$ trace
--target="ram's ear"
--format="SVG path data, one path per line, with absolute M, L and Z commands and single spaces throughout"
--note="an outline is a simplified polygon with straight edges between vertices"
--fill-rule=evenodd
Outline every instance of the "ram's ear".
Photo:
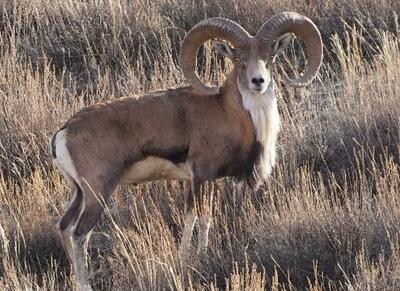
M 285 33 L 281 35 L 275 40 L 275 41 L 272 48 L 273 48 L 273 55 L 277 56 L 278 55 L 291 43 L 294 38 L 295 40 L 295 35 L 292 33 Z
M 218 52 L 220 54 L 231 59 L 232 60 L 234 60 L 234 55 L 235 49 L 225 42 L 214 40 L 212 41 L 212 45 Z

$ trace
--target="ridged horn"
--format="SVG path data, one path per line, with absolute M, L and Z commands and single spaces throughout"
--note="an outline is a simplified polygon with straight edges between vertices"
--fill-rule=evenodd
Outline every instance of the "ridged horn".
M 204 84 L 199 78 L 196 73 L 196 65 L 197 53 L 200 46 L 209 39 L 218 39 L 227 41 L 232 44 L 236 48 L 245 46 L 249 40 L 250 35 L 247 31 L 234 21 L 224 18 L 217 17 L 213 18 L 209 18 L 202 21 L 195 25 L 187 34 L 181 46 L 180 63 L 182 69 L 185 77 L 191 84 L 194 89 L 205 94 L 214 94 L 218 93 L 219 87 L 211 87 Z
M 295 12 L 284 12 L 276 15 L 262 25 L 256 36 L 263 45 L 267 47 L 272 47 L 274 41 L 282 34 L 290 32 L 293 33 L 303 41 L 306 47 L 308 58 L 308 64 L 306 69 L 302 76 L 296 79 L 286 78 L 290 84 L 296 87 L 302 87 L 310 84 L 316 75 L 322 62 L 323 52 L 323 48 L 321 36 L 319 31 L 315 24 L 308 18 Z

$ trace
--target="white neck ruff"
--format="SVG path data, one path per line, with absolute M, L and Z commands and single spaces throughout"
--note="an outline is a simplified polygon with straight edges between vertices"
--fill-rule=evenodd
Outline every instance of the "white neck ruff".
M 264 180 L 269 176 L 275 163 L 276 151 L 276 143 L 280 125 L 280 121 L 276 97 L 274 91 L 273 80 L 264 94 L 256 94 L 246 89 L 242 88 L 238 80 L 238 88 L 242 98 L 244 108 L 249 111 L 252 119 L 253 125 L 255 129 L 257 141 L 258 141 L 262 144 L 263 148 L 260 159 L 260 165 L 261 175 Z

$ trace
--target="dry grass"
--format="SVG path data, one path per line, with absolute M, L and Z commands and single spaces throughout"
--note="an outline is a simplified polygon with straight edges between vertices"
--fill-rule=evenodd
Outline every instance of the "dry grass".
M 398 290 L 400 286 L 400 81 L 400 36 L 398 15 L 400 2 L 395 0 L 281 1 L 252 0 L 248 1 L 217 0 L 213 1 L 167 0 L 148 1 L 108 0 L 100 1 L 0 0 L 0 290 L 62 290 L 74 287 L 54 226 L 70 193 L 57 171 L 53 169 L 47 149 L 49 135 L 77 110 L 86 105 L 124 95 L 140 94 L 144 91 L 181 85 L 183 78 L 177 60 L 180 42 L 186 30 L 204 17 L 220 15 L 237 20 L 252 33 L 269 16 L 282 10 L 294 10 L 310 16 L 321 29 L 326 47 L 324 64 L 316 81 L 308 88 L 297 90 L 280 85 L 279 100 L 283 123 L 279 143 L 279 162 L 271 178 L 257 193 L 247 189 L 238 190 L 231 180 L 218 181 L 215 217 L 210 234 L 210 247 L 207 258 L 192 256 L 189 263 L 182 262 L 177 252 L 183 221 L 181 188 L 178 183 L 158 183 L 118 189 L 101 222 L 95 229 L 90 247 L 93 287 L 105 290 L 207 289 L 246 290 Z M 224 77 L 221 69 L 211 75 L 216 63 L 204 57 L 205 75 L 217 81 Z M 302 58 L 290 59 L 295 66 Z

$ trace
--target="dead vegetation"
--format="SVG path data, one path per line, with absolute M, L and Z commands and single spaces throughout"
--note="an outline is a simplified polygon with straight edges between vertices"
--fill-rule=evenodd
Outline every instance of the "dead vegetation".
M 223 0 L 207 1 L 172 0 L 142 1 L 115 0 L 98 1 L 0 0 L 0 290 L 64 290 L 74 286 L 54 226 L 70 193 L 65 183 L 53 168 L 47 149 L 49 135 L 80 107 L 100 101 L 183 84 L 183 75 L 177 63 L 180 42 L 186 30 L 205 17 L 221 15 L 236 20 L 251 32 L 271 15 L 279 11 L 292 10 L 308 15 L 320 27 L 326 48 L 324 64 L 316 81 L 310 87 L 295 90 L 278 84 L 282 129 L 279 141 L 278 165 L 268 183 L 255 193 L 246 188 L 238 189 L 231 180 L 218 181 L 215 217 L 210 234 L 210 248 L 207 258 L 192 256 L 190 262 L 182 262 L 177 253 L 183 222 L 182 194 L 179 183 L 155 183 L 119 189 L 100 223 L 95 229 L 90 246 L 92 261 L 92 286 L 99 290 L 215 289 L 238 290 L 398 290 L 400 286 L 400 152 L 400 59 L 399 2 L 390 0 L 310 1 L 227 1 Z M 216 67 L 215 58 L 205 56 L 202 60 L 204 77 L 217 81 L 223 78 L 225 68 Z M 287 51 L 291 64 L 302 63 L 301 51 Z M 281 64 L 289 69 L 286 60 L 282 57 Z

